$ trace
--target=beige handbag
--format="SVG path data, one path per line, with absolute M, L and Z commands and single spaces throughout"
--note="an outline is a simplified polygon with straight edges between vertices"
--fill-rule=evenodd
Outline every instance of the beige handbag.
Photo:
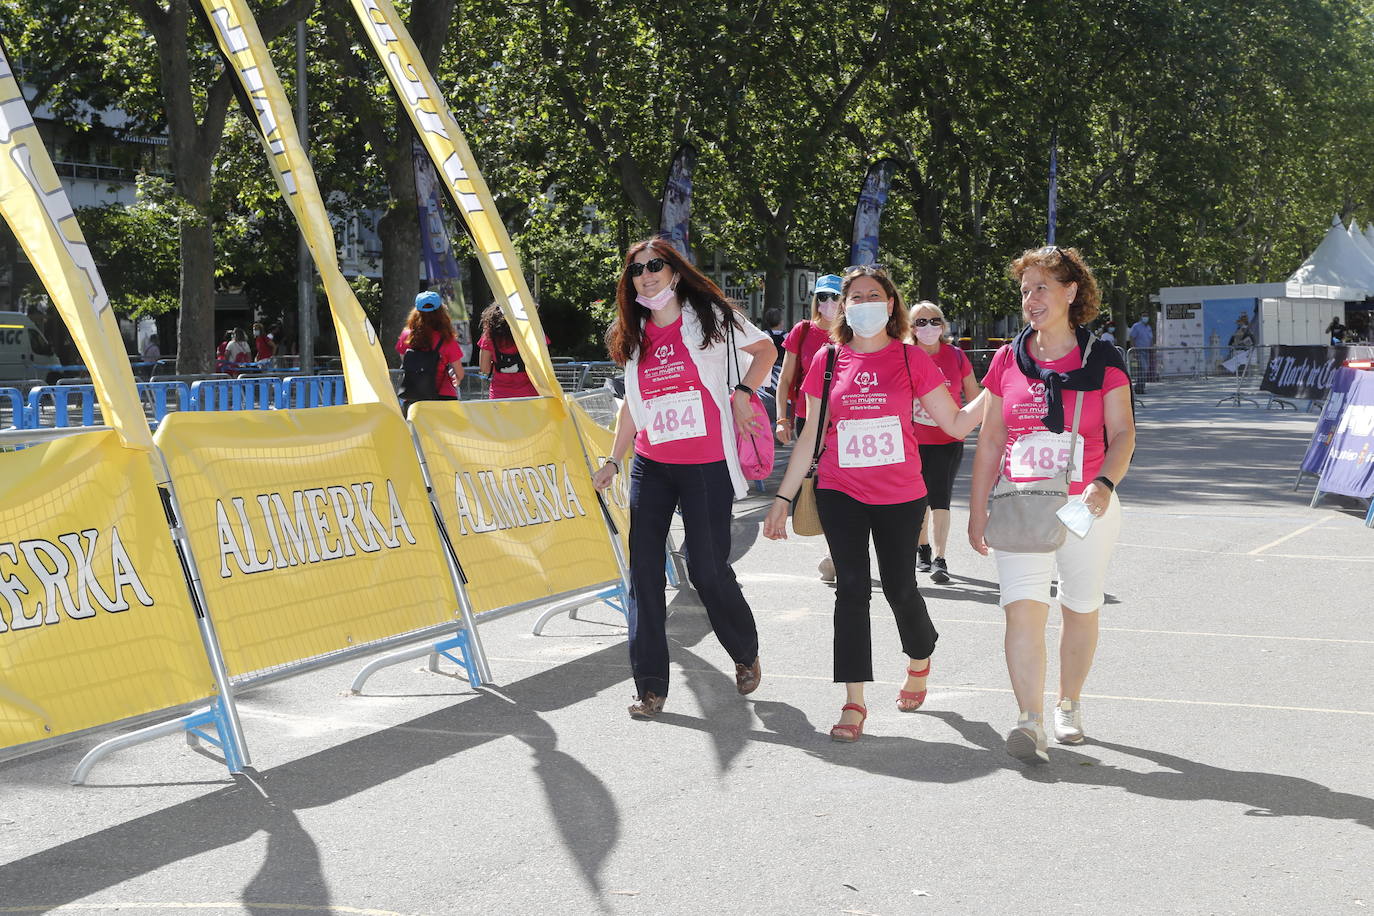
M 1077 431 L 1086 392 L 1078 392 L 1071 429 L 1069 461 L 1064 471 L 1051 478 L 1018 483 L 1011 481 L 1001 472 L 988 502 L 989 518 L 983 539 L 989 547 L 1013 553 L 1048 553 L 1056 551 L 1065 541 L 1067 530 L 1056 513 L 1067 503 L 1075 463 Z
M 828 350 L 822 396 L 820 400 L 820 413 L 816 425 L 817 432 L 812 461 L 800 488 L 793 501 L 792 529 L 798 536 L 817 536 L 823 533 L 816 503 L 815 488 L 815 477 L 826 434 L 828 396 L 837 352 L 833 343 L 826 348 Z

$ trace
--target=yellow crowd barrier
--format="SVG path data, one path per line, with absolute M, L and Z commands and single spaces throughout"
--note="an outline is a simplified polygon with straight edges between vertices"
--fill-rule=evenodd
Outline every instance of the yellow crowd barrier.
M 241 411 L 227 418 L 209 413 L 174 413 L 161 424 L 156 437 L 177 488 L 183 518 L 230 676 L 238 677 L 417 630 L 460 621 L 459 605 L 410 436 L 400 416 L 381 405 L 366 404 L 293 411 Z
M 146 452 L 123 448 L 116 432 L 103 429 L 0 455 L 0 748 L 11 748 L 202 700 L 216 693 L 186 582 L 174 548 Z
M 413 406 L 409 415 L 426 460 L 447 530 L 468 580 L 467 592 L 477 613 L 527 603 L 545 597 L 618 580 L 620 573 L 590 478 L 590 472 L 566 405 L 561 399 L 533 398 L 466 402 L 422 402 Z

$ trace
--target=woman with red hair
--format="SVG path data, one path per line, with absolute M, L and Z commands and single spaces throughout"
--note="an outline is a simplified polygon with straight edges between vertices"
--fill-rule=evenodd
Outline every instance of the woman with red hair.
M 748 493 L 736 446 L 736 430 L 768 437 L 767 423 L 756 420 L 751 401 L 754 390 L 768 378 L 776 354 L 770 338 L 751 324 L 710 279 L 686 260 L 667 240 L 656 238 L 637 243 L 628 250 L 617 289 L 618 316 L 607 335 L 611 358 L 625 368 L 625 395 L 610 456 L 592 478 L 597 489 L 605 489 L 621 469 L 621 459 L 633 443 L 635 453 L 630 484 L 630 539 L 629 651 L 638 700 L 628 708 L 632 718 L 651 719 L 662 710 L 668 691 L 669 665 L 666 614 L 664 549 L 675 509 L 682 509 L 689 576 L 702 600 L 715 633 L 734 662 L 737 692 L 747 695 L 757 687 L 761 674 L 755 620 L 729 563 L 733 500 Z
M 412 403 L 422 400 L 458 400 L 458 386 L 464 375 L 462 348 L 456 338 L 451 319 L 437 291 L 426 291 L 417 295 L 414 306 L 396 343 L 396 349 L 402 358 L 403 378 L 399 394 L 406 413 Z

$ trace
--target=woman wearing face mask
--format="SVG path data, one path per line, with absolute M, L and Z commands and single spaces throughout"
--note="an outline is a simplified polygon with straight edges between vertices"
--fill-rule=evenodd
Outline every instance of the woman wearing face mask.
M 839 302 L 842 278 L 836 275 L 823 275 L 817 279 L 813 292 L 810 318 L 797 323 L 784 340 L 784 363 L 777 390 L 779 407 L 775 430 L 778 440 L 785 445 L 791 442 L 804 428 L 808 405 L 800 390 L 815 354 L 827 344 L 840 306 Z M 835 581 L 835 568 L 832 560 L 827 554 L 818 565 L 822 582 Z
M 629 249 L 617 290 L 618 318 L 607 333 L 611 358 L 625 367 L 625 394 L 609 459 L 592 477 L 598 491 L 611 483 L 631 442 L 635 451 L 630 488 L 630 540 L 629 651 L 638 700 L 628 708 L 632 718 L 651 719 L 661 711 L 668 693 L 669 662 L 666 617 L 664 548 L 675 508 L 682 511 L 689 576 L 702 600 L 715 633 L 734 662 L 737 692 L 751 694 L 761 679 L 756 622 L 729 563 L 733 500 L 748 493 L 736 448 L 736 430 L 767 435 L 766 423 L 755 421 L 750 395 L 769 375 L 776 353 L 769 337 L 754 327 L 707 277 L 686 261 L 668 241 L 656 238 L 637 243 Z
M 945 557 L 950 524 L 950 504 L 953 485 L 962 461 L 964 442 L 943 432 L 929 415 L 918 408 L 916 415 L 916 433 L 929 504 L 918 535 L 917 571 L 930 572 L 932 581 L 941 584 L 951 581 Z M 920 349 L 930 356 L 940 370 L 947 388 L 958 405 L 969 403 L 978 397 L 980 389 L 974 377 L 973 368 L 964 351 L 944 341 L 947 325 L 941 308 L 930 301 L 921 301 L 910 310 L 912 332 Z
M 1130 382 L 1119 350 L 1092 338 L 1086 328 L 1099 311 L 1099 293 L 1095 278 L 1077 250 L 1051 246 L 1025 252 L 1010 265 L 1010 274 L 1019 282 L 1025 328 L 995 355 L 984 378 L 988 406 L 973 465 L 968 532 L 972 547 L 986 556 L 987 503 L 999 474 L 1018 482 L 1049 478 L 1064 471 L 1072 458 L 1075 469 L 1069 492 L 1083 501 L 1095 520 L 1083 538 L 1071 533 L 1055 553 L 994 552 L 1006 621 L 1005 650 L 1008 670 L 1020 711 L 1017 726 L 1007 735 L 1006 748 L 1011 755 L 1029 763 L 1048 762 L 1047 736 L 1042 722 L 1046 661 L 1045 630 L 1051 602 L 1051 580 L 1057 578 L 1056 599 L 1061 608 L 1059 699 L 1055 709 L 1054 734 L 1059 743 L 1078 744 L 1084 740 L 1080 693 L 1094 659 L 1107 565 L 1121 528 L 1121 507 L 1114 491 L 1124 478 L 1134 451 L 1135 435 Z M 1076 436 L 1070 429 L 1079 399 L 1083 401 Z
M 834 329 L 834 361 L 824 431 L 809 423 L 801 432 L 763 530 L 768 539 L 785 539 L 788 504 L 795 498 L 812 459 L 816 435 L 824 435 L 816 486 L 817 506 L 837 576 L 834 616 L 834 680 L 847 688 L 840 721 L 829 731 L 833 740 L 851 742 L 859 739 L 867 715 L 863 685 L 873 679 L 869 611 L 871 593 L 869 538 L 877 555 L 883 592 L 893 611 L 907 662 L 905 683 L 896 700 L 899 711 L 914 712 L 924 702 L 931 655 L 938 638 L 915 580 L 916 521 L 925 513 L 926 501 L 913 418 L 918 403 L 951 437 L 964 438 L 977 424 L 984 404 L 981 398 L 961 409 L 955 405 L 933 360 L 917 347 L 907 343 L 909 317 L 898 292 L 882 268 L 854 267 L 843 277 L 841 322 Z M 809 416 L 818 417 L 830 353 L 829 346 L 815 356 L 804 384 Z

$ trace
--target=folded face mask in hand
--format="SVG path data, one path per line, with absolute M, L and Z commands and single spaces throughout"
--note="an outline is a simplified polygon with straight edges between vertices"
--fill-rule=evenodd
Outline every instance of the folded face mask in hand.
M 1096 518 L 1082 498 L 1068 502 L 1055 513 L 1067 529 L 1079 538 L 1085 537 Z

